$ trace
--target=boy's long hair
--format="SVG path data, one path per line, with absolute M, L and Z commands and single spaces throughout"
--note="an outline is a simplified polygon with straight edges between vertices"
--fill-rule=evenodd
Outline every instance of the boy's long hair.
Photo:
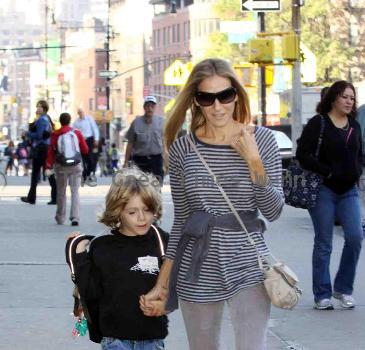
M 121 221 L 121 213 L 130 199 L 135 195 L 140 195 L 142 200 L 147 207 L 154 215 L 156 219 L 160 219 L 162 215 L 162 204 L 159 181 L 152 175 L 144 173 L 135 167 L 121 169 L 113 176 L 113 180 L 105 201 L 105 209 L 101 214 L 98 221 L 113 229 L 119 228 L 123 224 Z

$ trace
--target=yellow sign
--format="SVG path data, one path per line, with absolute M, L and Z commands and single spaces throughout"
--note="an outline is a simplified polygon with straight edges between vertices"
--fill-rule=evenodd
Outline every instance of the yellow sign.
M 113 112 L 110 110 L 106 111 L 102 111 L 99 110 L 95 111 L 94 110 L 93 116 L 95 120 L 97 123 L 106 122 L 111 122 L 113 117 Z
M 164 75 L 164 85 L 175 86 L 179 86 L 184 85 L 188 78 L 192 69 L 192 65 L 191 62 L 189 62 L 185 64 L 179 60 L 176 60 L 165 70 Z
M 169 101 L 165 106 L 164 109 L 164 113 L 168 113 L 171 110 L 175 103 L 175 99 L 174 98 L 170 100 Z

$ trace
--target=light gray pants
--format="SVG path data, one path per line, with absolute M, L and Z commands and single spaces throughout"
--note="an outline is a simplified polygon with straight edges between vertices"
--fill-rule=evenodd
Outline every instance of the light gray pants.
M 270 316 L 270 301 L 263 285 L 261 284 L 241 291 L 228 300 L 210 303 L 194 303 L 185 301 L 180 299 L 179 301 L 189 342 L 190 350 L 220 350 L 219 341 L 224 305 L 227 302 L 234 330 L 235 338 L 236 350 L 262 350 L 266 349 L 266 338 L 267 328 Z
M 71 191 L 71 201 L 70 220 L 74 220 L 79 221 L 80 199 L 79 194 L 79 190 L 81 183 L 82 167 L 81 163 L 76 165 L 67 167 L 56 164 L 55 167 L 55 172 L 57 188 L 57 204 L 56 219 L 57 223 L 62 224 L 64 223 L 66 215 L 66 193 L 67 183 L 69 183 Z

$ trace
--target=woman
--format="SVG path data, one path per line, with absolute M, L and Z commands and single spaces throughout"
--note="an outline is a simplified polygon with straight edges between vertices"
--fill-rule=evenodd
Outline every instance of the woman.
M 43 100 L 39 100 L 36 106 L 38 111 L 36 111 L 38 118 L 30 127 L 30 131 L 28 131 L 26 135 L 32 142 L 32 164 L 31 185 L 27 196 L 20 198 L 24 203 L 35 204 L 36 200 L 36 190 L 40 177 L 42 168 L 45 168 L 45 164 L 47 156 L 48 147 L 52 130 L 53 131 L 54 127 L 53 123 L 47 113 L 49 108 L 48 103 Z M 54 175 L 50 175 L 49 178 L 49 183 L 51 187 L 51 201 L 46 204 L 55 205 L 57 196 L 56 183 Z
M 219 59 L 207 59 L 196 65 L 185 86 L 177 97 L 175 106 L 166 125 L 165 138 L 170 157 L 169 162 L 171 188 L 174 206 L 174 221 L 165 260 L 155 287 L 140 300 L 141 307 L 146 315 L 159 315 L 149 302 L 153 300 L 164 300 L 169 291 L 169 302 L 174 294 L 175 284 L 170 282 L 177 278 L 177 291 L 191 350 L 219 349 L 219 333 L 224 303 L 228 304 L 235 333 L 236 349 L 255 350 L 264 349 L 270 310 L 270 302 L 263 286 L 263 276 L 259 268 L 255 249 L 250 243 L 209 174 L 189 142 L 194 143 L 216 176 L 251 233 L 262 254 L 266 254 L 267 250 L 262 236 L 263 228 L 262 222 L 257 216 L 257 209 L 270 221 L 278 219 L 284 203 L 281 185 L 281 162 L 277 144 L 271 131 L 265 128 L 250 126 L 250 114 L 248 96 L 227 62 Z M 208 237 L 209 245 L 198 255 L 194 250 L 199 240 L 190 239 L 184 252 L 177 246 L 182 234 L 195 216 L 199 217 L 196 224 L 200 225 L 200 216 L 209 217 L 215 222 Z M 188 109 L 192 111 L 191 133 L 176 139 Z M 197 276 L 188 275 L 191 268 L 199 272 Z
M 333 309 L 332 296 L 340 301 L 340 305 L 347 309 L 355 307 L 355 301 L 352 297 L 356 268 L 361 248 L 363 236 L 361 221 L 359 196 L 357 184 L 362 171 L 362 146 L 360 126 L 355 119 L 356 113 L 356 94 L 353 85 L 345 81 L 337 81 L 329 89 L 317 107 L 317 115 L 309 120 L 298 142 L 297 157 L 302 167 L 317 173 L 323 176 L 323 182 L 319 189 L 315 207 L 309 210 L 315 232 L 312 262 L 313 266 L 313 279 L 314 309 L 327 310 Z M 329 267 L 332 248 L 333 227 L 336 217 L 341 224 L 344 232 L 345 242 L 339 268 L 332 287 Z M 321 125 L 324 120 L 324 131 L 318 159 L 314 157 L 319 138 Z
M 8 158 L 7 165 L 6 163 L 5 173 L 6 175 L 10 175 L 12 174 L 13 166 L 15 167 L 16 171 L 16 175 L 18 175 L 18 168 L 16 164 L 15 163 L 16 158 L 17 158 L 15 146 L 13 141 L 11 140 L 10 140 L 7 147 L 5 149 L 4 153 Z

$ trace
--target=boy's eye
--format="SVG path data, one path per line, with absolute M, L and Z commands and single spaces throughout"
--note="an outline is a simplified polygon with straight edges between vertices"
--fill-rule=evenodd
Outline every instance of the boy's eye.
M 135 214 L 135 211 L 132 211 L 128 212 L 129 215 L 131 215 Z

